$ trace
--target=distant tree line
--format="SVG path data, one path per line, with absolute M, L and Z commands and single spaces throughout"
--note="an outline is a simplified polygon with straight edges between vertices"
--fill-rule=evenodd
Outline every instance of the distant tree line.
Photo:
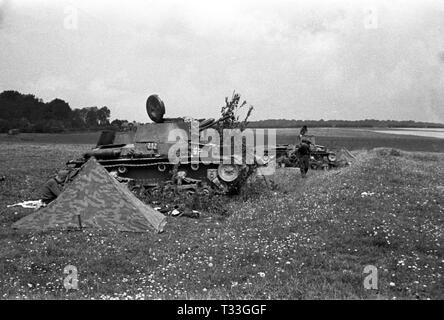
M 381 120 L 370 119 L 360 120 L 299 120 L 277 119 L 270 119 L 268 120 L 252 121 L 248 124 L 250 128 L 300 128 L 305 125 L 309 127 L 340 127 L 344 128 L 351 127 L 358 127 L 360 128 L 371 127 L 406 128 L 444 128 L 444 124 L 440 123 L 419 122 L 408 120 L 410 121 Z
M 71 131 L 104 130 L 114 130 L 118 131 L 129 130 L 138 123 L 130 123 L 125 120 L 116 119 L 110 122 L 111 113 L 108 107 L 104 106 L 100 108 L 95 106 L 76 109 L 72 109 L 66 101 L 57 98 L 46 103 L 41 99 L 31 94 L 23 94 L 12 90 L 0 92 L 0 133 L 4 133 L 17 128 L 21 132 L 40 132 L 45 133 Z M 270 120 L 250 121 L 247 127 L 254 128 L 300 128 L 305 125 L 309 127 L 389 127 L 393 128 L 408 127 L 444 128 L 444 124 L 409 121 L 379 120 L 370 119 L 353 121 L 343 120 L 303 120 L 269 119 Z
M 57 98 L 47 103 L 31 94 L 22 94 L 16 91 L 5 91 L 0 94 L 0 132 L 7 132 L 13 129 L 17 129 L 23 132 L 61 132 L 71 130 L 96 130 L 111 127 L 109 120 L 110 116 L 110 110 L 105 106 L 100 108 L 96 107 L 89 107 L 78 109 L 72 109 L 66 101 Z

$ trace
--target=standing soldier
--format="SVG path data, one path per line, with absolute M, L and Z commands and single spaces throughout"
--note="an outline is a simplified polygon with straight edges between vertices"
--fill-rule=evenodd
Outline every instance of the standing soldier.
M 299 160 L 299 165 L 301 173 L 302 178 L 305 178 L 307 173 L 309 169 L 310 152 L 310 148 L 308 144 L 306 142 L 302 142 L 297 151 L 298 156 Z

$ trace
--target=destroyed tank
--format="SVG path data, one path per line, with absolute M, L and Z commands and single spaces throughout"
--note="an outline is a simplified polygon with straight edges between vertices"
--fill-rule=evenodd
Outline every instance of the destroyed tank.
M 143 188 L 143 190 L 155 194 L 163 192 L 184 191 L 188 193 L 201 192 L 205 194 L 216 193 L 237 193 L 248 178 L 254 171 L 258 164 L 246 164 L 233 158 L 222 163 L 211 163 L 200 161 L 191 161 L 191 155 L 197 156 L 205 145 L 200 143 L 193 143 L 190 138 L 187 143 L 189 158 L 181 158 L 178 164 L 169 160 L 168 154 L 171 147 L 176 143 L 169 140 L 169 133 L 175 129 L 181 129 L 191 134 L 191 122 L 186 118 L 165 118 L 165 105 L 158 95 L 150 95 L 146 102 L 146 108 L 149 118 L 154 122 L 136 126 L 127 132 L 103 131 L 95 148 L 87 152 L 79 159 L 69 161 L 67 165 L 78 169 L 91 157 L 95 157 L 97 161 L 119 180 L 129 182 L 133 189 Z M 199 119 L 199 131 L 214 127 L 225 119 Z M 220 146 L 220 154 L 223 154 L 223 146 Z
M 310 148 L 310 168 L 314 170 L 321 169 L 326 170 L 337 167 L 340 165 L 337 158 L 336 153 L 324 146 L 316 144 L 315 136 L 309 135 L 304 135 L 301 137 L 297 137 L 296 145 L 277 145 L 276 147 L 277 163 L 282 166 L 293 167 L 299 167 L 299 162 L 297 154 L 297 150 L 301 143 L 304 142 L 308 144 Z

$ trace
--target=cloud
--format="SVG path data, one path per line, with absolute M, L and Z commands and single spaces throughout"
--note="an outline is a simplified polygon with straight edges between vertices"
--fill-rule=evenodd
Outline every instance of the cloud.
M 157 93 L 165 100 L 169 116 L 217 117 L 222 100 L 236 88 L 255 108 L 253 119 L 270 118 L 336 119 L 385 118 L 444 121 L 442 107 L 444 96 L 441 92 L 444 76 L 444 24 L 444 4 L 436 0 L 398 1 L 322 1 L 184 0 L 148 1 L 136 0 L 126 3 L 117 0 L 27 1 L 13 1 L 13 15 L 8 13 L 8 26 L 0 30 L 0 40 L 7 43 L 0 51 L 0 87 L 28 87 L 47 96 L 51 94 L 69 101 L 72 106 L 108 105 L 115 116 L 137 120 L 145 120 L 144 103 L 148 94 Z M 79 30 L 63 29 L 64 6 L 69 4 L 79 9 Z M 368 5 L 375 7 L 378 15 L 378 28 L 365 29 L 364 10 Z
M 5 19 L 9 5 L 9 1 L 7 0 L 0 0 L 0 28 L 1 28 L 5 20 Z
M 66 94 L 68 93 L 77 93 L 79 89 L 78 85 L 66 76 L 63 76 L 48 74 L 42 75 L 35 81 L 29 81 L 23 85 L 17 90 L 27 93 L 31 93 L 45 100 L 52 100 L 55 98 L 64 98 L 62 93 Z
M 125 70 L 116 74 L 111 77 L 106 79 L 100 78 L 94 78 L 89 84 L 88 89 L 88 93 L 92 96 L 99 97 L 116 98 L 123 94 L 128 92 L 129 83 L 129 79 L 128 74 Z

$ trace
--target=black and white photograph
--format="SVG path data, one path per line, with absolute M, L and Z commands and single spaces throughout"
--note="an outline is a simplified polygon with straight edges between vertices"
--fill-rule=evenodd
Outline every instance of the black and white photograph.
M 0 0 L 0 300 L 142 300 L 148 303 L 160 300 L 169 316 L 203 318 L 249 316 L 256 318 L 276 315 L 277 303 L 303 300 L 444 300 L 444 0 Z

